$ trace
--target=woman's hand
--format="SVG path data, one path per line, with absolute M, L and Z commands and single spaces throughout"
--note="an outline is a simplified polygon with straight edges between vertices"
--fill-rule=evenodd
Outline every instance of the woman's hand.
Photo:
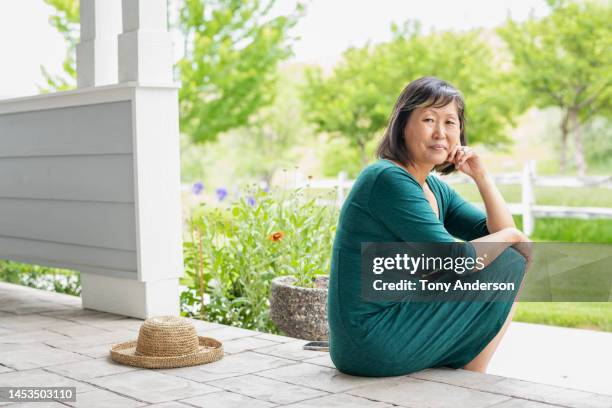
M 456 144 L 451 150 L 447 159 L 447 162 L 453 163 L 458 170 L 474 179 L 481 176 L 485 176 L 486 172 L 483 162 L 477 153 L 469 147 Z

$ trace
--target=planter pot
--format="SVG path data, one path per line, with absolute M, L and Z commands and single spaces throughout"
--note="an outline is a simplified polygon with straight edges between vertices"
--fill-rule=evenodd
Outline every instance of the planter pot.
M 270 308 L 270 316 L 275 325 L 289 336 L 309 340 L 328 340 L 329 333 L 327 315 L 328 276 L 319 275 L 316 280 L 316 288 L 308 288 L 293 286 L 296 279 L 292 276 L 282 276 L 273 279 L 271 283 Z

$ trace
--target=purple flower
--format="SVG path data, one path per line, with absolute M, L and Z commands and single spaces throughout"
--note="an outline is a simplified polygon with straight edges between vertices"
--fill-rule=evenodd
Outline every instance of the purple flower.
M 192 186 L 192 190 L 193 194 L 198 195 L 203 191 L 204 187 L 203 183 L 199 181 L 197 182 L 195 182 Z
M 252 207 L 253 207 L 257 204 L 256 203 L 255 199 L 251 196 L 250 195 L 247 199 L 247 203 Z
M 226 197 L 228 193 L 228 191 L 224 188 L 217 188 L 216 190 L 216 194 L 219 201 L 223 201 Z

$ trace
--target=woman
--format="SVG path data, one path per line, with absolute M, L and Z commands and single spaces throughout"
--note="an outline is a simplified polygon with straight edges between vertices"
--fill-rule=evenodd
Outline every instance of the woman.
M 431 367 L 444 366 L 484 372 L 512 317 L 516 304 L 512 302 L 368 302 L 361 299 L 360 262 L 362 242 L 455 242 L 456 238 L 480 244 L 472 246 L 478 257 L 484 257 L 483 246 L 488 243 L 483 269 L 475 274 L 495 274 L 496 278 L 516 281 L 520 285 L 530 258 L 529 239 L 517 229 L 501 195 L 493 183 L 477 154 L 466 146 L 464 104 L 461 94 L 448 83 L 433 77 L 424 77 L 410 83 L 399 96 L 392 113 L 388 127 L 377 151 L 378 161 L 362 170 L 342 208 L 333 248 L 329 290 L 328 311 L 330 331 L 330 355 L 338 370 L 349 374 L 367 376 L 388 376 L 405 374 Z M 486 214 L 465 201 L 451 188 L 430 173 L 434 169 L 443 174 L 458 170 L 474 179 L 485 205 Z M 514 268 L 487 268 L 498 256 L 521 261 L 510 263 Z

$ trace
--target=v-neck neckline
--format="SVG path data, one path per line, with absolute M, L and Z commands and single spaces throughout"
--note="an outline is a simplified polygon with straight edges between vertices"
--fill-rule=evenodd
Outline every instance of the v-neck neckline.
M 429 173 L 426 177 L 425 182 L 432 193 L 436 202 L 437 209 L 438 211 L 438 215 L 434 210 L 429 203 L 429 201 L 426 196 L 424 188 L 420 184 L 416 177 L 403 167 L 388 159 L 383 159 L 380 159 L 386 161 L 394 166 L 399 168 L 402 170 L 417 183 L 421 189 L 424 197 L 427 201 L 432 212 L 436 217 L 438 221 L 442 222 L 441 215 L 441 210 L 440 201 L 430 182 L 431 175 Z

